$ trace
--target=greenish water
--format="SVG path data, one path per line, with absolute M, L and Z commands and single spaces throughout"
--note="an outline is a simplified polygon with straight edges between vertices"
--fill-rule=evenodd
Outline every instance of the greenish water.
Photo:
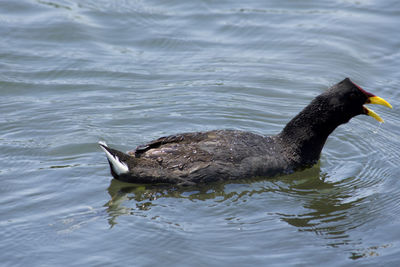
M 400 167 L 399 73 L 400 47 L 400 4 L 396 1 L 194 1 L 83 1 L 75 0 L 17 1 L 5 0 L 0 2 L 0 182 L 0 262 L 5 266 L 258 266 L 309 265 L 340 266 L 353 265 L 394 266 L 400 264 Z M 345 77 L 349 77 L 365 89 L 386 99 L 394 106 L 393 110 L 378 106 L 372 108 L 387 122 L 381 126 L 370 117 L 360 116 L 338 128 L 328 140 L 318 165 L 308 170 L 276 179 L 206 185 L 182 189 L 125 184 L 111 179 L 107 162 L 97 143 L 100 139 L 124 151 L 163 135 L 181 132 L 217 129 L 239 129 L 267 135 L 275 134 L 315 96 Z

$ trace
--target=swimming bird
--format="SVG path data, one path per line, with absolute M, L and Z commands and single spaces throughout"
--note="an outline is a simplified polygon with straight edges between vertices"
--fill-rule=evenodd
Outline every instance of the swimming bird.
M 320 154 L 328 136 L 340 125 L 346 123 L 355 116 L 363 114 L 371 116 L 380 122 L 384 121 L 374 112 L 363 104 L 377 104 L 393 108 L 388 102 L 377 96 L 367 92 L 347 78 L 319 95 L 295 117 L 289 121 L 281 132 L 273 136 L 264 136 L 248 132 L 236 130 L 217 130 L 202 132 L 185 133 L 161 137 L 146 144 L 138 146 L 135 150 L 124 153 L 109 147 L 105 142 L 98 142 L 107 157 L 113 177 L 124 182 L 152 184 L 157 183 L 166 183 L 180 185 L 193 185 L 201 183 L 259 177 L 272 177 L 283 174 L 288 174 L 298 170 L 310 167 L 318 161 Z

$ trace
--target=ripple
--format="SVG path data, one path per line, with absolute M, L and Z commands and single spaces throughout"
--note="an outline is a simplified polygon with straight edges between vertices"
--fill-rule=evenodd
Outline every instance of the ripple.
M 346 1 L 325 3 L 319 2 L 247 2 L 145 1 L 67 1 L 51 0 L 29 1 L 3 1 L 1 6 L 0 81 L 2 96 L 0 103 L 1 189 L 0 232 L 4 245 L 1 260 L 5 265 L 122 265 L 134 262 L 138 265 L 172 265 L 260 265 L 348 265 L 350 261 L 360 264 L 385 265 L 398 259 L 397 235 L 400 212 L 398 166 L 400 155 L 398 113 L 398 40 L 389 36 L 396 36 L 398 11 L 394 2 L 383 3 Z M 275 134 L 314 97 L 345 76 L 350 77 L 368 90 L 388 100 L 395 108 L 374 107 L 386 122 L 381 127 L 371 118 L 361 116 L 336 130 L 328 139 L 319 164 L 310 169 L 272 180 L 248 180 L 181 189 L 121 184 L 113 180 L 107 189 L 107 183 L 111 180 L 106 160 L 95 143 L 101 139 L 125 150 L 157 137 L 178 132 L 231 128 L 263 134 Z M 27 251 L 34 255 L 34 259 L 22 254 Z

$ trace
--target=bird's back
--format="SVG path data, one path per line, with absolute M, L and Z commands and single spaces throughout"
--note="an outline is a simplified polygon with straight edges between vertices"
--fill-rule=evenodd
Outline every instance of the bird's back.
M 232 179 L 247 178 L 250 172 L 254 176 L 271 175 L 278 170 L 273 166 L 279 166 L 281 172 L 282 162 L 280 157 L 278 145 L 274 138 L 266 137 L 252 133 L 233 130 L 218 130 L 206 132 L 186 133 L 164 137 L 160 138 L 142 146 L 140 146 L 135 150 L 127 153 L 133 157 L 129 163 L 131 171 L 128 178 L 131 183 L 133 178 L 140 182 L 166 182 L 170 183 L 187 184 Z

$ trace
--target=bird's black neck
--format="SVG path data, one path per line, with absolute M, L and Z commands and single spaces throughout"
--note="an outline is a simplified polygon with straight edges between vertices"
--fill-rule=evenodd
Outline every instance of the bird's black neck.
M 343 122 L 340 122 L 332 111 L 328 109 L 323 97 L 317 97 L 295 117 L 289 122 L 278 136 L 287 149 L 287 153 L 290 153 L 291 158 L 298 164 L 303 165 L 310 165 L 315 163 L 318 161 L 320 154 L 328 136 L 333 132 L 333 130 Z

